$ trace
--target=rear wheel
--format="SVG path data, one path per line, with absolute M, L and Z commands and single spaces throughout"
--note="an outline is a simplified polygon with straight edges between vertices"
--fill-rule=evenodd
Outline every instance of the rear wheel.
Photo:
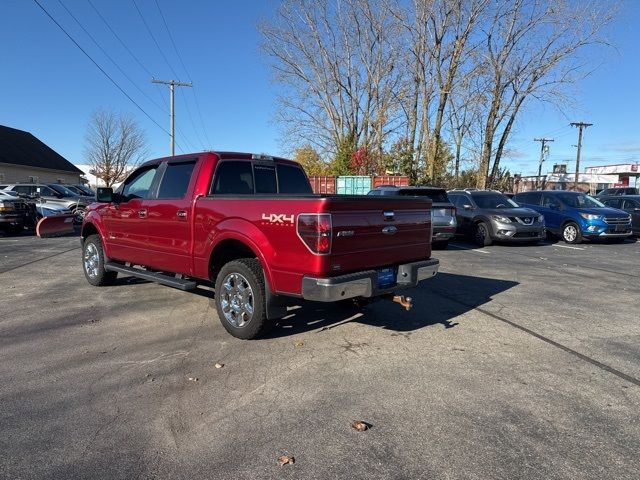
M 582 242 L 582 236 L 579 225 L 574 222 L 569 222 L 562 227 L 561 236 L 565 243 L 574 244 L 578 244 Z
M 117 276 L 117 272 L 106 271 L 104 267 L 105 259 L 102 241 L 100 235 L 95 234 L 87 237 L 83 244 L 83 252 L 82 256 L 84 273 L 87 280 L 91 285 L 98 286 L 104 286 L 113 284 Z
M 489 225 L 485 221 L 481 221 L 476 224 L 474 232 L 474 240 L 475 244 L 481 247 L 488 246 L 492 244 L 492 242 Z
M 259 261 L 255 259 L 244 258 L 232 261 L 224 265 L 218 274 L 215 285 L 215 302 L 218 315 L 223 326 L 234 337 L 242 339 L 254 339 L 264 334 L 273 324 L 267 319 L 265 299 L 265 284 L 263 271 Z

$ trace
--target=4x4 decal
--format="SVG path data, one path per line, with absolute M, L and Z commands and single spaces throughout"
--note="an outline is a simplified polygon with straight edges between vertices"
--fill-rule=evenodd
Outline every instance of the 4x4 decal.
M 266 222 L 278 224 L 283 225 L 287 223 L 293 225 L 294 221 L 294 215 L 278 214 L 273 213 L 269 214 L 263 213 L 262 216 L 262 220 Z

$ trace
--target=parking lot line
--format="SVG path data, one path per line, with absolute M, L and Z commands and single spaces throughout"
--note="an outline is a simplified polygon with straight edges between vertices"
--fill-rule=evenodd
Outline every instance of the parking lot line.
M 577 247 L 565 245 L 555 244 L 553 244 L 553 246 L 561 248 L 564 248 L 578 250 L 584 250 L 587 248 L 581 247 Z
M 455 248 L 468 251 L 486 254 L 492 253 L 486 250 L 470 248 L 465 246 L 450 243 L 449 246 Z
M 537 332 L 504 317 L 488 310 L 469 303 L 434 289 L 434 293 L 449 301 L 454 302 L 477 311 L 494 319 L 509 325 L 548 344 L 575 356 L 588 363 L 598 368 L 614 375 L 621 379 L 640 387 L 640 380 L 617 369 L 609 365 L 603 363 L 591 357 L 577 351 L 567 346 Z

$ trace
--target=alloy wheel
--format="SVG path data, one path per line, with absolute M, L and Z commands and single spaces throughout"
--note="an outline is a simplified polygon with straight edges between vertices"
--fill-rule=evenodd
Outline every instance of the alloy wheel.
M 254 298 L 253 291 L 249 283 L 245 277 L 238 273 L 230 273 L 224 280 L 222 284 L 221 301 L 221 305 L 223 313 L 227 321 L 233 326 L 239 328 L 243 327 L 250 322 L 253 316 L 254 308 Z

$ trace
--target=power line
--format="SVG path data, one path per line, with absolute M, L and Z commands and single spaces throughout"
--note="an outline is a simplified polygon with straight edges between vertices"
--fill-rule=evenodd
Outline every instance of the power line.
M 93 3 L 92 0 L 87 0 L 90 5 L 107 28 L 121 45 L 129 54 L 138 65 L 151 77 L 153 77 L 153 73 L 148 69 L 128 46 L 111 26 L 106 18 L 101 13 Z M 157 89 L 156 89 L 164 105 L 164 113 L 169 112 L 169 105 L 164 95 L 161 94 L 160 89 L 161 87 L 156 85 Z M 188 138 L 183 134 L 181 128 L 176 128 L 177 132 L 182 136 L 183 141 L 190 150 L 196 150 L 193 145 L 189 142 Z M 176 146 L 184 153 L 181 143 Z
M 102 73 L 106 78 L 110 80 L 112 84 L 136 106 L 145 116 L 163 131 L 168 134 L 170 133 L 164 128 L 139 105 L 116 81 L 98 64 L 62 26 L 61 24 L 57 22 L 53 16 L 48 12 L 38 0 L 33 0 L 38 6 L 49 18 L 74 44 Z
M 132 0 L 133 4 L 145 27 L 154 44 L 175 78 L 179 77 L 178 76 L 159 44 L 156 38 L 146 20 L 136 1 L 137 0 Z M 194 123 L 192 117 L 188 104 L 185 99 L 183 94 L 182 94 L 185 101 L 185 107 L 196 136 L 203 149 L 204 149 L 204 144 L 200 138 Z
M 109 54 L 82 24 L 78 19 L 67 7 L 61 0 L 57 0 L 64 9 L 73 19 L 76 23 L 94 43 L 98 48 L 113 64 L 128 81 L 144 96 L 154 105 L 163 112 L 167 113 L 169 111 L 154 100 L 144 91 L 138 86 Z
M 158 1 L 159 0 L 155 0 L 155 3 L 164 25 L 171 43 L 178 59 L 188 78 L 189 82 L 193 83 L 192 79 L 188 70 L 180 54 L 170 29 L 169 30 L 168 24 Z M 211 142 L 208 136 L 207 130 L 204 123 L 198 99 L 196 95 L 196 90 L 195 88 L 191 90 L 193 95 L 198 115 L 200 120 L 200 124 L 206 140 L 211 147 Z

